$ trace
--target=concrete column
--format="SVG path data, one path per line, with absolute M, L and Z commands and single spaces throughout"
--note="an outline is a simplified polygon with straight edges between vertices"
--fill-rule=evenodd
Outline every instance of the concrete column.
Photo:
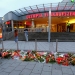
M 13 32 L 14 29 L 13 24 L 13 20 L 11 20 L 12 30 Z
M 34 20 L 32 20 L 32 26 L 30 27 L 34 28 L 35 27 L 34 24 Z

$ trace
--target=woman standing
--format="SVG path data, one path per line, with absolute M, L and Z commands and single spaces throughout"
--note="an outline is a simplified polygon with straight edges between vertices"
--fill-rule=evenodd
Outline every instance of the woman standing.
M 15 40 L 16 43 L 18 40 L 18 31 L 17 28 L 14 32 Z

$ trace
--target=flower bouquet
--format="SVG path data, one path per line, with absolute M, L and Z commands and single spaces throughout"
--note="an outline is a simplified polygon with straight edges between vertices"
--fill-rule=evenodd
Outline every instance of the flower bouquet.
M 48 53 L 46 57 L 46 63 L 55 63 L 56 62 L 55 59 L 54 54 L 50 53 Z
M 8 51 L 4 51 L 3 53 L 2 51 L 2 57 L 5 58 L 10 58 L 11 56 L 11 55 Z

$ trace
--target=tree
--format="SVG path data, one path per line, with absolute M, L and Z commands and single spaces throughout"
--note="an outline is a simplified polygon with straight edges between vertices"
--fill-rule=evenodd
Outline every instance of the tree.
M 71 2 L 74 2 L 74 0 L 71 0 Z

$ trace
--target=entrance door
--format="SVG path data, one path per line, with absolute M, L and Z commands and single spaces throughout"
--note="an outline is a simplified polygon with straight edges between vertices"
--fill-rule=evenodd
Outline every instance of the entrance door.
M 66 24 L 58 24 L 57 27 L 57 32 L 66 32 Z

